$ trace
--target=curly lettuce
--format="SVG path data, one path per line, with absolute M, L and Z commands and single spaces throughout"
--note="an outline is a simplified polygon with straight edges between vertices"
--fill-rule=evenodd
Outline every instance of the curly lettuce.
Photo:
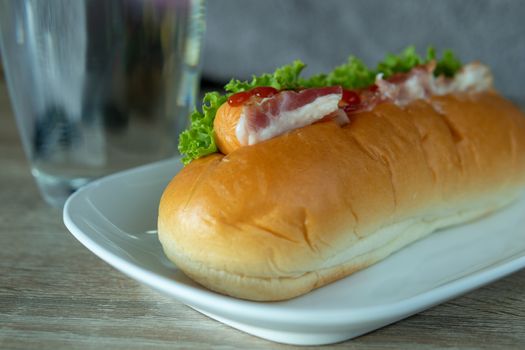
M 353 56 L 351 56 L 346 63 L 335 68 L 334 70 L 327 74 L 323 74 L 315 75 L 307 79 L 302 80 L 302 87 L 308 87 L 341 86 L 346 89 L 355 89 L 362 88 L 372 85 L 375 79 L 375 72 L 371 70 L 360 60 Z
M 218 108 L 233 94 L 249 90 L 256 87 L 269 86 L 279 90 L 294 90 L 300 88 L 308 88 L 332 86 L 341 86 L 346 89 L 355 89 L 364 88 L 373 84 L 376 76 L 380 73 L 386 78 L 398 73 L 406 73 L 416 66 L 432 61 L 436 61 L 435 76 L 443 75 L 447 77 L 453 77 L 462 65 L 458 58 L 449 50 L 444 50 L 441 59 L 437 59 L 436 50 L 432 47 L 428 48 L 425 57 L 419 56 L 414 46 L 410 46 L 397 55 L 389 54 L 372 69 L 368 67 L 360 60 L 352 56 L 343 64 L 326 74 L 317 74 L 305 79 L 300 76 L 306 66 L 302 61 L 298 60 L 277 69 L 271 74 L 266 73 L 259 76 L 253 76 L 250 81 L 244 81 L 233 79 L 224 86 L 226 94 L 221 94 L 217 92 L 206 93 L 203 99 L 202 112 L 195 110 L 190 114 L 191 123 L 189 128 L 181 133 L 178 146 L 179 152 L 183 155 L 182 162 L 186 165 L 193 160 L 218 151 L 214 136 L 213 123 Z
M 213 123 L 217 110 L 222 104 L 226 102 L 227 97 L 216 92 L 211 92 L 204 95 L 203 101 L 202 112 L 195 110 L 190 115 L 191 124 L 189 128 L 181 133 L 179 137 L 179 142 L 178 149 L 182 155 L 182 161 L 185 165 L 198 158 L 217 152 L 217 147 L 214 138 Z
M 279 90 L 293 90 L 302 87 L 300 78 L 299 77 L 302 71 L 306 66 L 302 61 L 297 60 L 292 63 L 279 68 L 272 74 L 265 73 L 260 76 L 253 76 L 251 81 L 243 81 L 232 79 L 224 88 L 227 92 L 231 94 L 249 90 L 256 87 L 269 86 Z

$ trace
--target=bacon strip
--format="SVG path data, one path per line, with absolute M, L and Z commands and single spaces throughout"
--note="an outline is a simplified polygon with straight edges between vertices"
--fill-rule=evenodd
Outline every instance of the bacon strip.
M 236 127 L 235 133 L 240 145 L 252 145 L 282 134 L 286 132 L 322 121 L 334 121 L 340 125 L 348 124 L 351 114 L 372 110 L 378 103 L 389 102 L 394 103 L 402 108 L 413 101 L 419 99 L 427 99 L 433 96 L 459 92 L 474 91 L 482 91 L 492 88 L 492 78 L 489 68 L 478 63 L 473 63 L 466 65 L 452 78 L 441 76 L 436 78 L 433 74 L 435 64 L 434 62 L 413 68 L 410 72 L 395 75 L 384 80 L 381 73 L 376 78 L 375 84 L 368 88 L 352 91 L 359 95 L 359 103 L 355 105 L 345 105 L 345 101 L 341 101 L 343 94 L 343 89 L 339 86 L 306 89 L 299 91 L 282 91 L 270 97 L 262 99 L 253 98 L 245 104 Z
M 291 130 L 309 125 L 324 118 L 325 116 L 337 111 L 339 109 L 338 104 L 342 96 L 342 88 L 338 86 L 333 87 L 313 88 L 297 91 L 283 91 L 278 94 L 259 102 L 253 101 L 245 105 L 236 130 L 237 137 L 242 145 L 250 145 L 276 136 Z

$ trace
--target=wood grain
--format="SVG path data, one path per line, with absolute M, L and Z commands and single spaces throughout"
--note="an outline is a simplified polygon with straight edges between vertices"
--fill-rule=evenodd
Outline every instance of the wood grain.
M 114 270 L 87 250 L 71 236 L 63 225 L 60 211 L 49 207 L 43 202 L 31 177 L 28 165 L 23 153 L 8 102 L 5 86 L 0 83 L 0 321 L 0 349 L 177 349 L 290 349 L 295 347 L 273 343 L 245 334 L 208 318 L 176 301 L 159 294 Z M 347 342 L 323 347 L 325 349 L 337 348 L 364 349 L 426 349 L 449 348 L 480 349 L 522 349 L 525 343 L 525 269 L 504 279 L 459 298 L 397 323 Z

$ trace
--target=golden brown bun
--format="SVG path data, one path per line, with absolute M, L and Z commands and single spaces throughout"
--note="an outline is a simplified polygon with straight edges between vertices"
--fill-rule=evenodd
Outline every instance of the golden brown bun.
M 227 102 L 220 106 L 216 113 L 214 121 L 215 142 L 220 151 L 224 154 L 229 154 L 241 146 L 236 135 L 236 129 L 242 110 L 243 106 L 230 106 Z
M 379 104 L 373 111 L 354 115 L 350 124 L 342 128 L 330 122 L 311 125 L 252 146 L 240 148 L 226 156 L 215 154 L 192 162 L 173 179 L 162 196 L 159 212 L 159 238 L 168 257 L 192 278 L 210 289 L 237 297 L 256 300 L 280 300 L 300 295 L 368 266 L 437 229 L 471 220 L 499 208 L 513 200 L 525 186 L 525 118 L 517 108 L 494 92 L 435 97 L 430 102 L 419 100 L 402 109 L 390 103 Z

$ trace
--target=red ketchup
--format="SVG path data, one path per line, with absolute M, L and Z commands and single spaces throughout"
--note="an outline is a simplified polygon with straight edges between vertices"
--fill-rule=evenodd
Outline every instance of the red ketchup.
M 342 91 L 342 97 L 339 103 L 339 107 L 347 114 L 353 113 L 363 109 L 370 101 L 378 90 L 378 86 L 374 84 L 363 91 L 350 90 L 344 89 Z M 241 92 L 231 95 L 228 99 L 228 104 L 231 106 L 241 106 L 250 100 L 254 97 L 261 99 L 270 97 L 279 93 L 279 90 L 268 86 L 264 86 L 260 87 L 257 87 L 250 90 Z M 328 120 L 329 118 L 324 118 Z
M 343 89 L 342 97 L 341 101 L 343 105 L 343 110 L 347 113 L 355 111 L 359 108 L 361 103 L 361 99 L 358 93 L 354 91 L 350 90 Z
M 374 84 L 372 85 L 367 89 L 371 92 L 374 93 L 378 91 L 379 89 L 378 85 Z
M 228 99 L 228 104 L 231 106 L 238 106 L 243 105 L 246 101 L 250 100 L 254 96 L 255 96 L 261 99 L 269 97 L 275 95 L 280 91 L 272 87 L 257 87 L 247 91 L 241 92 L 231 95 Z

